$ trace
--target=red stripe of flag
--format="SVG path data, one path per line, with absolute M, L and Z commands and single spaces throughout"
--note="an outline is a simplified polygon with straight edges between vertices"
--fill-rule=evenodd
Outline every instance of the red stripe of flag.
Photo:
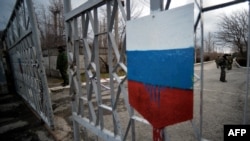
M 129 80 L 128 83 L 129 101 L 132 106 L 138 111 L 140 112 L 140 114 L 152 124 L 154 128 L 163 128 L 166 126 L 174 124 L 180 122 L 192 119 L 193 117 L 193 90 L 187 90 L 172 88 L 162 88 L 156 87 L 154 90 L 152 87 L 154 86 L 148 86 L 151 87 L 151 88 L 147 88 L 147 85 L 134 81 Z

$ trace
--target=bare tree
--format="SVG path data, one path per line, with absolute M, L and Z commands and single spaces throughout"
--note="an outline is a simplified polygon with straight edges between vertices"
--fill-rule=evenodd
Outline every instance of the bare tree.
M 50 2 L 49 6 L 43 4 L 38 2 L 36 4 L 35 2 L 36 15 L 38 24 L 38 28 L 40 32 L 41 37 L 41 41 L 42 49 L 45 50 L 53 48 L 64 43 L 63 37 L 64 33 L 64 29 L 63 12 L 63 2 L 62 4 L 61 0 L 50 0 Z
M 62 44 L 64 43 L 63 39 L 64 29 L 63 10 L 63 4 L 61 0 L 50 0 L 50 3 L 49 10 L 52 14 L 53 20 L 54 29 L 53 27 L 54 39 L 54 46 L 57 47 L 57 46 Z
M 35 15 L 37 19 L 38 31 L 39 29 L 40 34 L 41 46 L 43 50 L 46 49 L 47 43 L 48 42 L 47 39 L 47 31 L 49 31 L 48 29 L 49 25 L 48 27 L 50 21 L 49 19 L 49 15 L 47 13 L 46 9 L 44 5 L 39 3 L 37 3 L 35 4 L 35 8 L 36 10 Z
M 210 32 L 209 32 L 205 40 L 204 39 L 205 44 L 205 48 L 208 53 L 214 52 L 215 50 L 215 43 L 213 38 L 213 34 Z
M 38 26 L 39 32 L 40 30 L 40 36 L 41 44 L 43 52 L 44 55 L 48 56 L 49 70 L 49 75 L 51 75 L 51 63 L 50 56 L 52 55 L 56 55 L 57 51 L 53 50 L 53 48 L 57 48 L 60 44 L 61 45 L 65 44 L 64 37 L 64 28 L 63 9 L 63 4 L 61 0 L 50 0 L 50 4 L 48 5 L 43 4 L 39 2 L 35 3 L 35 10 L 36 10 L 35 14 L 37 18 Z
M 244 52 L 246 52 L 248 36 L 248 10 L 245 10 L 241 11 L 237 11 L 233 13 L 230 15 L 225 15 L 221 16 L 221 19 L 219 23 L 218 24 L 219 30 L 220 31 L 216 32 L 217 41 L 217 44 L 221 45 L 225 47 L 234 48 L 236 48 L 241 55 L 244 55 Z

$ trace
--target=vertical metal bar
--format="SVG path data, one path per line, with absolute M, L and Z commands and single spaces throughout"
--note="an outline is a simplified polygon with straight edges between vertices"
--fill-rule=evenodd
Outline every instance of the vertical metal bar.
M 80 128 L 78 123 L 76 123 L 78 122 L 73 119 L 75 118 L 72 118 L 73 122 L 73 131 L 74 141 L 81 141 L 80 136 Z M 76 103 L 72 101 L 71 105 L 72 105 L 71 111 L 72 109 L 72 112 L 73 110 L 72 115 L 76 112 L 73 111 L 76 111 L 76 106 L 78 105 L 74 104 Z
M 116 44 L 120 43 L 119 42 L 118 28 L 119 18 L 118 20 L 119 15 L 119 11 L 118 8 L 116 12 L 115 10 L 115 23 L 114 21 L 115 25 L 114 23 L 115 38 Z M 116 3 L 117 3 L 117 2 L 116 1 Z
M 250 26 L 248 26 L 248 40 L 247 55 L 247 72 L 246 77 L 247 75 L 246 79 L 247 77 L 246 84 L 246 95 L 244 105 L 243 121 L 243 124 L 247 124 L 248 123 L 247 119 L 248 119 L 247 117 L 248 103 L 249 87 L 249 79 L 250 67 L 249 69 L 250 65 L 250 37 L 249 39 L 250 35 Z M 250 1 L 247 3 L 249 4 L 248 13 L 248 25 L 250 25 Z
M 85 76 L 86 82 L 90 82 L 90 79 L 87 72 L 88 65 L 91 59 L 90 55 L 91 53 L 89 49 L 89 46 L 87 42 L 87 37 L 89 21 L 87 17 L 87 14 L 82 13 L 81 17 L 82 21 L 81 20 L 82 24 L 82 28 L 83 32 L 82 30 L 83 44 L 83 50 L 84 60 Z M 88 101 L 91 100 L 91 97 L 89 97 L 89 93 L 93 93 L 91 91 L 91 85 L 90 83 L 86 83 L 86 93 L 88 94 L 86 94 Z M 94 120 L 93 119 L 92 116 L 89 117 L 90 121 Z M 81 112 L 83 112 L 82 115 L 84 118 L 84 111 Z M 90 108 L 87 109 L 89 109 L 89 113 L 91 112 Z
M 130 0 L 128 0 L 126 1 L 126 5 L 127 17 L 127 21 L 129 21 L 131 17 L 130 4 Z
M 127 109 L 129 113 L 130 117 L 130 120 L 131 124 L 130 122 L 131 128 L 130 126 L 131 130 L 132 141 L 135 141 L 136 140 L 135 129 L 135 122 L 132 118 L 132 117 L 134 114 L 134 110 L 131 106 L 129 109 Z M 126 6 L 127 10 L 126 8 L 127 12 L 127 19 L 128 21 L 131 20 L 131 9 L 130 11 L 131 7 L 131 1 L 129 0 L 127 0 L 127 4 Z M 126 41 L 126 36 L 125 34 L 124 41 Z M 124 46 L 126 47 L 126 42 L 124 42 Z
M 165 6 L 165 10 L 168 10 L 170 6 L 171 2 L 171 0 L 167 0 L 167 2 Z
M 87 50 L 88 44 L 86 46 L 85 43 L 87 39 L 88 28 L 89 22 L 85 15 L 88 15 L 83 13 L 82 12 L 81 19 L 82 34 L 83 42 L 83 47 L 84 63 L 85 75 L 86 81 L 84 82 L 90 82 L 87 71 L 88 63 L 90 59 L 89 59 Z M 86 128 L 84 126 L 83 128 L 83 140 L 88 140 L 88 133 Z M 85 117 L 84 111 L 85 109 L 83 101 L 84 103 L 83 99 L 80 106 L 82 106 L 80 110 L 81 114 L 79 114 L 83 117 Z M 88 83 L 86 83 L 86 94 L 87 92 L 86 96 L 89 101 L 88 94 L 90 90 L 90 84 Z M 92 121 L 92 116 L 89 116 L 90 121 Z M 89 107 L 88 109 L 89 111 L 89 115 L 91 115 L 90 112 L 91 111 Z M 86 103 L 88 103 L 87 101 Z
M 202 136 L 203 120 L 203 89 L 204 85 L 203 87 L 204 71 L 204 65 L 203 60 L 204 62 L 204 57 L 202 56 L 204 56 L 203 52 L 204 48 L 204 30 L 203 15 L 202 11 L 203 5 L 203 0 L 200 0 L 200 5 L 199 9 L 201 14 L 200 22 L 201 30 L 201 43 L 200 56 L 201 66 L 201 70 L 200 79 L 201 77 L 200 84 L 200 136 L 199 140 L 202 141 Z
M 150 0 L 150 14 L 153 14 L 154 12 L 158 12 L 163 10 L 163 0 Z
M 70 42 L 73 37 L 70 35 L 72 35 L 71 33 L 70 22 L 72 21 L 68 21 L 65 23 L 66 39 L 66 47 L 67 45 L 66 49 L 68 56 L 68 61 L 72 63 L 71 61 L 73 61 L 72 55 L 71 57 L 70 55 L 70 51 L 72 51 L 71 48 L 71 42 Z M 73 131 L 74 141 L 80 141 L 80 128 L 78 123 L 73 119 Z M 64 12 L 65 14 L 69 12 L 70 12 L 71 8 L 71 0 L 64 0 Z M 75 101 L 72 101 L 71 106 L 72 104 L 72 115 L 75 111 L 76 113 L 76 108 L 77 106 Z M 73 77 L 71 73 L 69 73 L 69 84 L 73 83 L 72 81 L 72 77 Z M 72 89 L 71 87 L 70 89 Z
M 112 103 L 115 98 L 114 97 L 114 84 L 113 73 L 112 75 L 113 71 L 113 65 L 109 65 L 109 71 L 110 85 L 110 89 L 111 101 Z M 111 1 L 107 1 L 107 24 L 108 26 L 106 27 L 114 27 L 112 26 L 111 25 L 112 21 L 110 20 L 114 20 L 111 17 L 112 14 L 111 9 Z M 108 40 L 108 60 L 108 64 L 112 64 L 113 60 L 112 45 L 110 41 L 111 40 Z M 117 135 L 117 130 L 116 126 L 114 126 L 114 127 L 113 131 L 114 129 L 114 134 Z M 108 33 L 113 33 L 112 32 L 112 28 L 108 28 Z M 116 12 L 116 16 L 117 16 L 116 22 L 118 22 L 118 12 Z M 117 32 L 117 33 L 115 33 L 118 38 L 118 35 L 118 29 L 115 29 Z M 114 116 L 113 118 L 113 121 L 114 125 L 115 125 Z M 107 38 L 110 39 L 109 38 L 108 34 L 107 33 Z M 117 24 L 117 28 L 118 28 L 118 23 L 115 24 Z M 117 42 L 118 44 L 118 39 L 116 40 Z M 112 104 L 113 106 L 113 103 Z
M 19 24 L 20 20 L 20 17 L 19 19 L 20 14 L 18 13 L 18 9 L 15 9 L 16 19 L 16 26 L 17 30 L 16 28 L 17 32 L 16 30 L 18 37 L 20 37 L 20 22 Z M 21 6 L 21 8 L 22 8 L 22 7 Z
M 81 110 L 79 109 L 82 109 L 79 98 L 82 96 L 81 78 L 80 77 L 80 64 L 79 59 L 80 61 L 79 54 L 80 56 L 79 51 L 79 47 L 80 43 L 79 38 L 78 27 L 78 23 L 77 18 L 74 18 L 74 45 L 74 52 L 76 67 L 76 76 L 74 76 L 78 78 L 74 78 L 77 80 L 77 83 L 75 87 L 77 87 L 77 93 L 76 98 L 77 106 L 77 110 L 78 114 L 79 114 Z
M 97 91 L 97 98 L 98 110 L 99 124 L 102 131 L 104 127 L 103 116 L 103 109 L 99 107 L 102 103 L 101 91 L 100 86 L 101 86 L 100 83 L 100 78 L 101 80 L 100 73 L 99 56 L 99 50 L 98 35 L 99 29 L 98 12 L 98 8 L 96 8 L 98 7 L 94 8 L 94 35 L 95 33 L 94 42 L 94 55 L 96 67 L 96 77 L 97 81 L 96 79 Z
M 132 140 L 131 138 L 132 141 L 136 141 L 136 137 L 135 130 L 136 132 L 135 127 L 135 121 L 136 120 L 132 119 L 132 117 L 134 114 L 134 109 L 132 107 L 128 106 L 126 107 L 130 107 L 126 110 L 128 110 L 130 118 L 129 124 L 127 128 L 132 128 L 131 129 L 131 136 Z M 131 9 L 130 11 L 131 7 L 131 1 L 129 0 L 127 0 L 126 3 L 127 20 L 127 21 L 131 20 Z M 126 34 L 123 41 L 125 42 L 123 43 L 125 48 L 126 48 L 126 47 Z M 150 0 L 152 1 L 154 0 Z M 128 130 L 130 129 L 126 129 Z

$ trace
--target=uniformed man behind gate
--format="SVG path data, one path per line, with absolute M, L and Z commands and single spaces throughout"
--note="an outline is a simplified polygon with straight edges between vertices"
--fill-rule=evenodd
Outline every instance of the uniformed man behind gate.
M 226 77 L 226 73 L 225 69 L 227 68 L 228 64 L 227 55 L 225 54 L 221 57 L 220 58 L 218 63 L 221 69 L 220 77 L 220 81 L 223 82 L 227 82 Z
M 58 69 L 59 70 L 62 77 L 64 81 L 62 84 L 62 86 L 65 86 L 69 84 L 69 81 L 67 71 L 68 64 L 67 55 L 65 51 L 65 50 L 64 46 L 59 46 L 58 49 L 59 54 L 58 55 L 57 60 L 57 64 L 56 69 Z

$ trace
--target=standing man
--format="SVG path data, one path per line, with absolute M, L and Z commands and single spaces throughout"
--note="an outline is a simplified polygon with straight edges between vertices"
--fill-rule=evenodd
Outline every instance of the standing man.
M 228 64 L 227 55 L 225 54 L 220 58 L 219 63 L 219 65 L 221 69 L 220 80 L 222 82 L 227 82 L 226 79 L 226 73 L 225 69 L 226 69 Z
M 61 75 L 64 81 L 62 84 L 62 86 L 65 86 L 69 84 L 69 81 L 67 71 L 68 64 L 67 55 L 63 46 L 59 46 L 58 49 L 59 54 L 57 58 L 57 64 L 56 69 L 59 69 Z

